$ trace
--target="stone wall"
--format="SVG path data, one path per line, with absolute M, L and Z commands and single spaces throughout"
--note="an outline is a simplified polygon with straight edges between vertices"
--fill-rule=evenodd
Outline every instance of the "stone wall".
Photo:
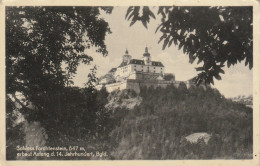
M 143 80 L 156 80 L 159 76 L 161 74 L 157 73 L 151 73 L 137 72 L 132 72 L 129 76 L 128 78 L 130 79 Z
M 104 85 L 109 93 L 110 92 L 117 90 L 120 90 L 127 89 L 127 85 L 126 81 L 122 82 L 119 82 L 111 84 L 101 85 L 97 85 L 96 88 L 98 90 L 100 90 Z
M 189 88 L 196 85 L 190 81 L 167 81 L 163 80 L 147 79 L 139 79 L 133 78 L 135 79 L 129 79 L 125 80 L 122 82 L 112 83 L 114 84 L 100 85 L 96 86 L 99 91 L 102 87 L 103 86 L 105 86 L 108 92 L 111 92 L 115 90 L 131 89 L 137 92 L 138 93 L 140 93 L 140 88 L 143 87 L 147 87 L 147 88 L 151 87 L 156 88 L 158 87 L 165 88 L 169 85 L 172 85 L 176 87 L 177 88 L 179 87 L 180 83 L 183 83 Z M 141 75 L 136 74 L 135 77 L 140 77 Z M 200 85 L 205 89 L 206 89 L 206 86 L 204 85 Z
M 177 89 L 182 81 L 172 81 L 156 80 L 138 80 L 128 79 L 127 82 L 127 89 L 132 89 L 136 91 L 138 93 L 140 92 L 140 88 L 143 87 L 149 88 L 150 87 L 156 88 L 158 87 L 165 88 L 169 85 L 174 85 Z M 185 83 L 184 81 L 183 83 Z

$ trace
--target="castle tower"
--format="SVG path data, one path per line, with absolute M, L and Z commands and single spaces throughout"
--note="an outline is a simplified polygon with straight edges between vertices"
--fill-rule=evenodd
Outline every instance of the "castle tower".
M 130 56 L 129 54 L 127 49 L 126 48 L 125 55 L 123 55 L 123 61 L 124 63 L 128 63 L 132 58 L 131 54 Z
M 151 57 L 149 51 L 148 53 L 148 49 L 146 46 L 145 51 L 144 55 L 143 53 L 143 58 L 145 65 L 151 65 Z

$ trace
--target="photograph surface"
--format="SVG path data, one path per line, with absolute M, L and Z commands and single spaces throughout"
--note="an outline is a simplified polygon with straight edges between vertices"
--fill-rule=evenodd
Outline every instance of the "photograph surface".
M 51 160 L 229 160 L 252 160 L 254 156 L 253 149 L 253 73 L 254 65 L 253 56 L 253 6 L 172 6 L 5 6 L 5 99 L 6 161 Z

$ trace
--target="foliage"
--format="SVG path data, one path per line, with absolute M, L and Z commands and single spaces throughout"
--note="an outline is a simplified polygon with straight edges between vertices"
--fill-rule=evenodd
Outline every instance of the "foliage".
M 48 143 L 51 144 L 51 140 L 58 140 L 61 138 L 74 138 L 88 135 L 89 139 L 94 136 L 95 138 L 101 133 L 106 131 L 103 124 L 107 115 L 104 111 L 104 101 L 100 99 L 99 93 L 93 89 L 93 83 L 90 82 L 95 80 L 95 67 L 89 75 L 89 83 L 85 89 L 72 88 L 73 83 L 72 78 L 76 74 L 78 65 L 81 63 L 88 64 L 93 60 L 93 56 L 85 54 L 85 50 L 93 47 L 99 52 L 105 56 L 108 54 L 104 40 L 107 33 L 111 33 L 108 23 L 99 17 L 101 9 L 108 14 L 112 12 L 112 7 L 37 7 L 6 7 L 6 97 L 8 102 L 6 110 L 7 112 L 7 143 L 8 157 L 14 159 L 15 156 L 11 155 L 16 145 L 24 145 L 24 142 L 21 130 L 22 126 L 13 127 L 12 113 L 15 109 L 19 109 L 29 123 L 33 121 L 39 122 L 48 135 Z M 24 99 L 24 100 L 16 96 L 19 93 Z M 12 137 L 16 133 L 20 137 Z M 104 140 L 101 136 L 99 140 Z
M 98 80 L 98 78 L 96 76 L 96 71 L 97 69 L 96 64 L 91 70 L 90 68 L 91 72 L 91 73 L 88 74 L 88 80 L 86 84 L 85 82 L 85 86 L 89 88 L 90 90 L 94 91 L 95 89 L 95 84 Z
M 27 118 L 32 119 L 39 122 L 47 129 L 47 133 L 50 138 L 55 138 L 59 137 L 59 134 L 64 135 L 72 135 L 80 138 L 82 135 L 91 134 L 89 136 L 96 135 L 96 132 L 103 130 L 96 127 L 100 125 L 101 118 L 105 118 L 106 114 L 103 108 L 106 101 L 102 98 L 100 98 L 98 93 L 88 88 L 82 89 L 76 88 L 66 88 L 60 93 L 54 94 L 47 100 L 43 98 L 42 101 L 46 100 L 45 101 L 45 110 L 36 112 Z M 103 95 L 107 95 L 105 91 Z
M 131 110 L 120 109 L 112 116 L 115 122 L 111 136 L 111 144 L 113 148 L 112 156 L 116 159 L 207 159 L 221 159 L 237 158 L 241 159 L 248 158 L 252 158 L 253 131 L 252 130 L 252 109 L 240 104 L 235 103 L 230 100 L 225 99 L 216 89 L 206 89 L 193 87 L 188 89 L 183 86 L 176 88 L 173 86 L 169 86 L 165 89 L 157 88 L 158 89 L 148 88 L 142 89 L 141 94 L 143 101 L 140 105 Z M 206 132 L 212 135 L 207 145 L 202 139 L 196 144 L 189 142 L 184 138 L 192 133 Z
M 162 34 L 158 42 L 163 42 L 163 50 L 166 46 L 170 47 L 173 43 L 178 46 L 178 48 L 183 50 L 183 53 L 189 54 L 189 62 L 193 63 L 196 59 L 198 64 L 202 62 L 204 64 L 200 67 L 195 69 L 201 72 L 196 76 L 196 81 L 199 85 L 202 82 L 214 84 L 213 77 L 220 81 L 221 77 L 219 74 L 224 74 L 223 68 L 226 63 L 228 67 L 244 60 L 245 60 L 245 65 L 252 69 L 253 65 L 253 52 L 252 48 L 253 44 L 252 35 L 252 7 L 187 7 L 167 6 L 163 6 L 158 9 L 158 15 L 162 16 L 161 23 L 157 28 Z M 126 16 L 131 22 L 130 26 L 134 24 L 137 20 L 142 22 L 146 28 L 150 18 L 150 17 L 155 18 L 151 10 L 147 7 L 143 7 L 143 11 L 140 7 L 132 7 L 134 6 L 128 8 Z
M 78 88 L 65 88 L 64 93 L 55 95 L 51 99 L 45 112 L 40 112 L 39 117 L 32 118 L 44 125 L 48 138 L 46 145 L 53 146 L 68 146 L 72 144 L 87 147 L 88 151 L 107 151 L 110 157 L 102 159 L 212 159 L 245 159 L 252 158 L 253 130 L 252 109 L 228 99 L 225 99 L 217 90 L 209 88 L 205 89 L 198 87 L 192 87 L 188 90 L 185 85 L 180 85 L 178 89 L 173 86 L 169 86 L 164 89 L 142 88 L 139 97 L 142 97 L 142 103 L 130 110 L 125 107 L 118 107 L 112 110 L 108 110 L 105 106 L 108 102 L 114 98 L 125 98 L 129 95 L 135 97 L 138 95 L 130 91 L 114 92 L 109 94 L 104 87 L 99 91 L 94 91 L 87 88 L 82 89 Z M 204 132 L 209 133 L 211 137 L 207 144 L 203 140 L 199 140 L 196 144 L 188 142 L 185 137 L 196 132 Z M 77 157 L 65 158 L 59 157 L 51 159 L 90 159 L 92 158 Z M 64 111 L 61 113 L 57 112 L 55 108 L 60 108 Z
M 175 75 L 174 75 L 170 73 L 171 74 L 164 74 L 164 80 L 171 81 L 171 80 L 175 80 Z
M 62 113 L 55 111 L 54 104 L 49 104 L 51 110 L 44 112 L 42 112 L 41 119 L 36 119 L 44 125 L 47 130 L 48 137 L 50 137 L 46 145 L 55 146 L 59 145 L 61 146 L 72 145 L 73 141 L 77 145 L 87 146 L 89 151 L 104 151 L 110 145 L 105 141 L 109 139 L 108 138 L 111 128 L 109 128 L 109 113 L 105 110 L 104 106 L 107 102 L 108 93 L 105 88 L 98 91 L 94 91 L 89 88 L 79 89 L 81 88 L 69 88 L 62 94 L 58 95 L 53 98 L 55 104 L 61 107 Z M 58 159 L 64 159 L 68 160 L 71 158 L 63 158 L 59 157 Z
M 92 56 L 84 54 L 84 50 L 93 47 L 97 47 L 97 52 L 101 52 L 103 55 L 107 55 L 106 47 L 104 40 L 107 33 L 110 33 L 109 24 L 99 17 L 100 13 L 100 8 L 110 14 L 113 8 L 103 7 L 6 7 L 6 69 L 7 81 L 6 94 L 14 94 L 19 91 L 24 95 L 26 99 L 33 103 L 37 109 L 45 109 L 40 101 L 41 98 L 49 98 L 56 90 L 58 94 L 65 86 L 73 85 L 72 78 L 75 73 L 80 62 L 87 64 L 93 60 Z
M 73 144 L 78 145 L 87 146 L 89 151 L 104 151 L 110 145 L 107 142 L 111 128 L 109 119 L 110 113 L 104 107 L 107 102 L 108 92 L 104 88 L 98 91 L 88 88 L 67 87 L 63 89 L 63 92 L 54 94 L 48 99 L 44 98 L 40 100 L 45 103 L 45 111 L 35 110 L 34 114 L 28 114 L 27 119 L 32 121 L 39 122 L 44 129 L 48 137 L 46 144 L 46 146 L 69 146 Z M 13 128 L 11 124 L 8 123 L 7 136 L 7 148 L 8 154 L 16 154 L 15 150 L 17 145 L 24 146 L 24 142 L 19 138 L 25 138 L 19 127 Z M 8 155 L 8 159 L 15 159 L 16 156 L 12 155 Z M 60 157 L 51 159 L 71 159 L 65 157 L 63 158 Z M 12 107 L 8 104 L 7 108 L 12 111 Z M 20 137 L 13 137 L 19 133 Z M 38 158 L 42 160 L 47 158 Z M 9 116 L 7 119 L 12 120 Z M 19 128 L 19 132 L 17 132 Z
M 127 18 L 129 20 L 131 19 L 130 27 L 131 26 L 137 21 L 141 21 L 143 25 L 147 28 L 147 23 L 149 23 L 150 19 L 150 17 L 153 17 L 155 20 L 155 16 L 152 11 L 148 8 L 150 7 L 144 6 L 142 9 L 142 16 L 139 15 L 140 7 L 141 6 L 137 6 L 135 7 L 132 6 L 128 8 L 125 18 Z

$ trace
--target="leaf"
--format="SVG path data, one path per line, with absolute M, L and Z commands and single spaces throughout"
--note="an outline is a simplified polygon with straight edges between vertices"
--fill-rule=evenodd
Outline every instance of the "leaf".
M 133 11 L 133 6 L 130 6 L 127 10 L 125 17 L 125 19 L 126 19 L 131 11 Z M 129 19 L 128 18 L 128 20 L 129 20 Z
M 214 85 L 214 82 L 213 77 L 212 75 L 208 77 L 209 84 L 210 83 Z
M 221 80 L 221 76 L 220 78 L 219 74 L 215 74 L 214 76 L 217 80 Z
M 136 15 L 135 14 L 133 11 L 129 16 L 127 20 L 129 20 Z
M 131 27 L 134 23 L 135 25 L 135 22 L 138 20 L 134 18 L 136 17 L 134 17 L 130 24 Z
M 163 25 L 163 23 L 161 23 L 156 29 L 155 33 L 157 33 L 157 32 Z
M 169 42 L 169 40 L 170 36 L 168 36 L 164 41 L 163 48 L 162 49 L 164 50 Z
M 219 68 L 218 72 L 224 74 L 225 74 L 224 70 L 220 68 Z
M 180 43 L 178 48 L 180 51 L 181 47 L 182 49 L 183 43 Z
M 231 65 L 231 64 L 228 60 L 227 63 L 228 69 Z
M 251 70 L 253 67 L 253 63 L 251 63 L 253 62 L 249 63 L 249 69 Z
M 168 48 L 169 47 L 171 46 L 174 39 L 172 38 L 169 42 Z
M 192 56 L 194 55 L 191 53 L 189 55 L 189 63 L 191 63 L 192 64 L 196 58 Z
M 194 69 L 196 69 L 196 71 L 203 71 L 204 69 L 204 67 L 198 67 Z
M 149 10 L 149 14 L 152 18 L 156 19 L 155 15 L 154 14 L 151 10 Z
M 147 22 L 143 20 L 142 19 L 142 23 L 146 29 L 148 29 L 147 24 Z
M 158 42 L 158 44 L 165 38 L 168 36 L 165 34 L 163 34 L 160 38 Z
M 184 55 L 187 51 L 187 46 L 188 45 L 184 44 L 183 49 L 183 50 Z
M 176 45 L 178 44 L 177 40 L 174 36 L 173 38 L 175 46 Z

